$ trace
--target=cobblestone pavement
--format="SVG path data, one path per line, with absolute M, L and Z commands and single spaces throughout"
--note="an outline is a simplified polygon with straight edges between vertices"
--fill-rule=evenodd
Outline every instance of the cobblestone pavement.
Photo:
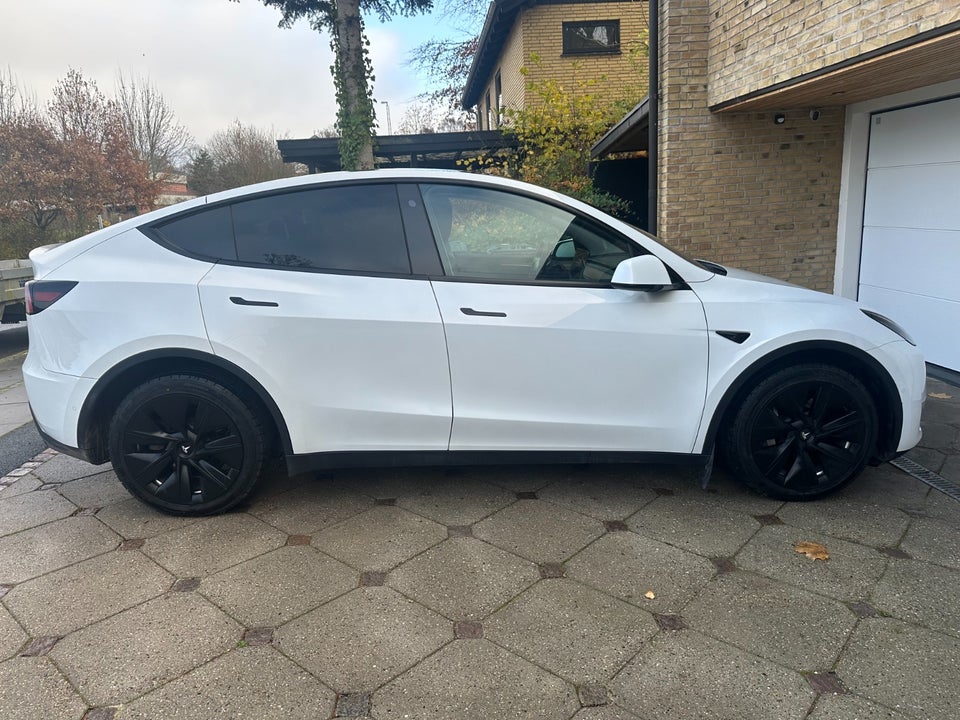
M 0 717 L 10 720 L 193 718 L 526 718 L 608 720 L 713 718 L 956 719 L 960 711 L 960 504 L 890 466 L 869 469 L 856 484 L 826 501 L 786 504 L 754 496 L 720 473 L 706 492 L 686 470 L 617 466 L 350 471 L 288 479 L 277 468 L 248 505 L 227 515 L 200 520 L 161 516 L 129 497 L 110 471 L 49 452 L 0 480 Z M 925 416 L 925 440 L 910 457 L 960 484 L 960 390 L 931 381 Z M 822 543 L 830 559 L 811 560 L 793 549 L 798 541 Z

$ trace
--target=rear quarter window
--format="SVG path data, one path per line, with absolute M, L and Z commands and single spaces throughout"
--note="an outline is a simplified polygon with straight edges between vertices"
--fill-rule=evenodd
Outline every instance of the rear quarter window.
M 230 206 L 220 206 L 180 216 L 153 226 L 151 231 L 164 242 L 188 255 L 215 260 L 237 260 Z

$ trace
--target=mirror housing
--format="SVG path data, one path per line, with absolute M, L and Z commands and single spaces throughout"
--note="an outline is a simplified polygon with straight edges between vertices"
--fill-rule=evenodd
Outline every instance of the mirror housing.
M 626 259 L 617 265 L 610 283 L 616 288 L 649 292 L 655 292 L 673 288 L 674 284 L 666 267 L 660 259 L 653 255 L 647 254 Z

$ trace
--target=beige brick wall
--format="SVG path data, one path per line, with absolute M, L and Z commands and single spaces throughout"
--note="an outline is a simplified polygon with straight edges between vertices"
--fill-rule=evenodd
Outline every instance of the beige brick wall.
M 820 290 L 831 290 L 834 267 L 844 114 L 842 108 L 822 108 L 819 120 L 812 121 L 806 111 L 785 111 L 786 123 L 775 125 L 773 112 L 714 115 L 708 111 L 708 65 L 706 48 L 709 41 L 713 2 L 709 0 L 670 0 L 661 4 L 661 41 L 660 176 L 658 233 L 668 244 L 696 256 L 767 274 Z
M 496 105 L 495 79 L 497 70 L 501 71 L 503 106 L 520 110 L 534 100 L 527 89 L 527 82 L 554 79 L 569 90 L 575 90 L 580 82 L 590 83 L 589 91 L 612 101 L 621 100 L 630 104 L 638 102 L 647 94 L 647 58 L 645 52 L 638 52 L 642 33 L 647 29 L 646 0 L 633 0 L 626 2 L 613 2 L 577 4 L 538 5 L 521 12 L 505 44 L 499 60 L 480 97 L 480 109 L 484 107 L 486 92 L 490 93 L 492 108 Z M 562 52 L 562 22 L 612 19 L 620 20 L 620 37 L 622 52 L 617 55 L 581 55 L 563 57 Z M 531 55 L 537 55 L 539 62 L 531 62 Z M 486 118 L 482 117 L 482 129 L 486 129 Z M 520 73 L 524 66 L 529 73 L 525 76 Z
M 960 0 L 709 0 L 709 61 L 707 71 L 708 92 L 707 103 L 711 106 L 853 57 L 960 19 Z

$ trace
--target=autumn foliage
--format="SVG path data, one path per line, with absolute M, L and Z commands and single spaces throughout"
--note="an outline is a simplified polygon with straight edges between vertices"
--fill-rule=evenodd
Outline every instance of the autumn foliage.
M 97 217 L 128 216 L 151 209 L 159 192 L 158 184 L 148 178 L 146 165 L 139 160 L 117 105 L 102 94 L 94 82 L 85 79 L 79 71 L 71 70 L 54 90 L 53 99 L 45 109 L 27 106 L 4 117 L 0 123 L 0 228 L 6 238 L 23 238 L 20 248 L 15 242 L 12 250 L 21 255 L 33 245 L 64 239 L 60 237 L 47 237 L 54 226 L 62 230 L 61 235 L 74 236 L 97 228 Z

